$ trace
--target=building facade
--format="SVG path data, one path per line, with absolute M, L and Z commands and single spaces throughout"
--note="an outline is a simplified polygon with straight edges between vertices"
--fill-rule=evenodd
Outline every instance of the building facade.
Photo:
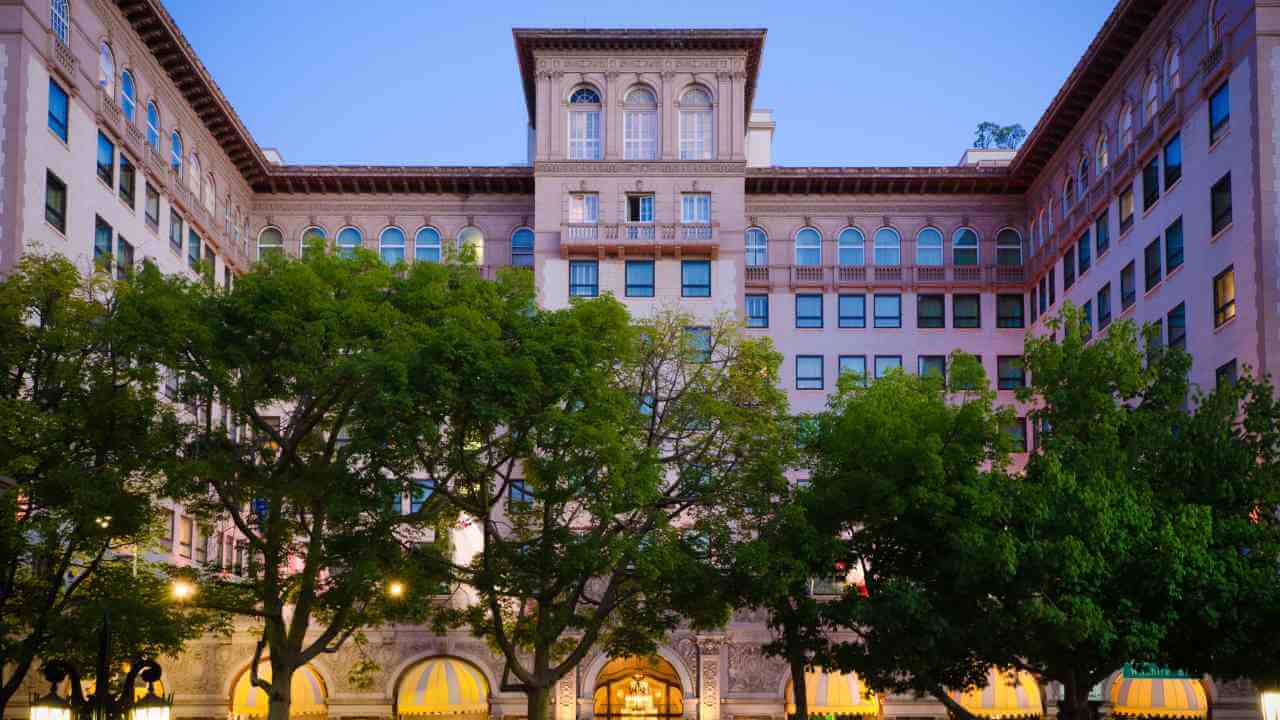
M 1084 309 L 1098 334 L 1120 317 L 1159 324 L 1163 341 L 1191 352 L 1193 380 L 1206 388 L 1246 370 L 1275 374 L 1280 365 L 1280 91 L 1280 12 L 1258 0 L 1120 0 L 1017 152 L 968 151 L 957 165 L 932 167 L 793 167 L 773 163 L 773 114 L 754 105 L 765 30 L 514 30 L 514 40 L 528 113 L 528 164 L 508 167 L 335 166 L 291 165 L 256 143 L 159 0 L 10 0 L 0 3 L 0 272 L 28 252 L 62 252 L 83 267 L 126 268 L 148 259 L 169 272 L 208 272 L 227 284 L 265 253 L 297 253 L 306 241 L 321 238 L 335 253 L 364 246 L 391 262 L 432 262 L 468 246 L 486 273 L 510 265 L 530 268 L 545 306 L 611 292 L 639 314 L 674 305 L 702 318 L 733 313 L 784 353 L 783 381 L 796 412 L 819 410 L 843 370 L 876 377 L 891 369 L 946 372 L 946 356 L 957 349 L 979 356 L 1005 404 L 1024 380 L 1019 361 L 1023 340 L 1068 301 Z M 676 633 L 650 660 L 589 658 L 556 689 L 556 719 L 635 715 L 699 718 L 779 718 L 787 712 L 789 671 L 759 649 L 769 636 L 760 616 L 740 614 L 719 634 Z M 296 714 L 359 718 L 424 715 L 523 716 L 523 697 L 497 690 L 502 666 L 482 643 L 464 634 L 437 636 L 424 627 L 395 627 L 370 632 L 368 645 L 323 658 L 295 679 Z M 262 697 L 243 683 L 255 638 L 247 628 L 228 639 L 201 642 L 165 665 L 180 717 L 219 718 L 265 714 Z M 1254 717 L 1258 712 L 1253 689 L 1203 678 L 1146 678 L 1120 672 L 1097 689 L 1102 709 L 1115 715 Z M 944 717 L 941 704 L 908 697 L 866 697 L 855 677 L 816 675 L 810 704 L 824 713 L 912 718 Z M 173 563 L 235 564 L 233 539 L 225 528 L 201 527 L 173 507 L 166 554 Z M 991 717 L 1052 715 L 1056 689 L 1021 678 L 966 695 L 966 702 Z M 347 677 L 362 652 L 381 668 L 371 684 Z M 1027 445 L 1035 438 L 1022 421 L 1016 431 Z

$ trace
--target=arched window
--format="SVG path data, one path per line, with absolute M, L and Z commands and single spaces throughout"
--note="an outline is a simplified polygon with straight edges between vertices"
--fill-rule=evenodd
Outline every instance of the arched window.
M 1155 118 L 1159 103 L 1159 91 L 1155 74 L 1148 77 L 1144 89 L 1144 106 L 1143 104 L 1144 113 L 1142 121 L 1144 127 L 1151 124 Z
M 258 259 L 263 260 L 270 256 L 275 256 L 283 254 L 284 246 L 282 233 L 277 228 L 271 227 L 267 227 L 260 233 L 258 241 Z
M 656 95 L 648 86 L 638 85 L 629 90 L 624 99 L 623 123 L 624 127 L 624 160 L 652 160 L 657 158 L 658 116 Z
M 1054 209 L 1054 199 L 1050 197 L 1047 204 L 1047 227 L 1048 235 L 1053 236 L 1055 228 Z
M 768 238 L 766 233 L 763 229 L 756 227 L 746 229 L 746 265 L 754 267 L 760 267 L 768 264 Z
M 1087 190 L 1090 181 L 1089 164 L 1089 155 L 1082 156 L 1078 167 L 1077 196 L 1077 200 L 1083 200 Z
M 361 231 L 354 227 L 346 227 L 339 231 L 336 239 L 337 253 L 339 257 L 346 258 L 351 258 L 355 256 L 355 250 L 363 245 L 363 237 Z
M 396 265 L 405 262 L 405 234 L 400 228 L 392 226 L 383 230 L 379 237 L 380 255 L 382 260 L 389 265 Z
M 712 95 L 703 87 L 693 87 L 686 91 L 680 99 L 679 116 L 679 150 L 681 160 L 703 160 L 710 159 L 714 156 L 713 110 Z
M 1134 120 L 1132 107 L 1127 104 L 1122 107 L 1120 118 L 1120 148 L 1125 149 L 1129 147 L 1133 141 L 1133 124 Z
M 1180 88 L 1181 81 L 1180 68 L 1180 48 L 1176 45 L 1171 47 L 1168 53 L 1165 64 L 1165 99 L 1170 98 L 1174 92 Z
M 301 236 L 301 240 L 302 250 L 304 254 L 314 251 L 312 247 L 314 243 L 319 243 L 319 248 L 322 253 L 325 245 L 326 233 L 323 228 L 316 226 L 312 226 L 305 229 Z
M 817 266 L 821 264 L 821 235 L 818 230 L 807 226 L 796 233 L 795 240 L 795 265 L 800 266 Z
M 193 151 L 190 158 L 189 166 L 188 166 L 190 173 L 188 185 L 194 194 L 199 197 L 200 191 L 201 165 L 198 154 Z M 180 169 L 176 165 L 175 170 Z
M 415 235 L 414 248 L 414 258 L 416 262 L 441 262 L 441 236 L 438 230 L 428 226 L 420 229 Z
M 466 259 L 468 253 L 473 253 L 475 265 L 483 265 L 485 252 L 483 233 L 478 228 L 470 227 L 464 229 L 457 235 L 457 249 L 461 258 Z
M 160 120 L 157 107 L 153 101 L 148 101 L 147 108 L 147 134 L 146 139 L 147 145 L 153 149 L 158 151 L 158 145 L 160 134 Z
M 100 44 L 98 76 L 99 86 L 108 97 L 115 99 L 115 65 L 113 52 L 109 44 L 104 41 Z
M 534 267 L 534 232 L 529 228 L 525 227 L 517 229 L 512 235 L 511 244 L 511 266 L 530 268 Z
M 231 236 L 233 232 L 233 225 L 232 202 L 231 196 L 228 192 L 224 199 L 224 235 Z
M 1004 266 L 1021 266 L 1023 262 L 1022 251 L 1022 239 L 1018 232 L 1011 228 L 1004 228 L 997 235 L 997 265 Z
M 68 46 L 70 33 L 69 32 L 70 24 L 69 20 L 70 8 L 70 0 L 51 0 L 51 14 L 50 19 L 51 29 L 63 46 Z
M 862 232 L 856 228 L 850 227 L 843 230 L 838 237 L 838 264 L 842 266 L 865 266 L 865 238 Z
M 1207 23 L 1206 34 L 1208 41 L 1208 48 L 1211 52 L 1219 43 L 1219 26 L 1217 22 L 1216 11 L 1216 0 L 1210 0 L 1206 18 Z
M 944 265 L 943 242 L 943 237 L 940 231 L 931 227 L 926 227 L 919 231 L 916 238 L 916 265 L 921 266 L 935 267 Z
M 1096 172 L 1100 175 L 1109 167 L 1109 156 L 1106 132 L 1104 129 L 1099 135 L 1095 149 L 1096 165 Z
M 1069 175 L 1064 182 L 1061 202 L 1063 218 L 1065 218 L 1073 202 L 1075 195 L 1075 185 L 1074 178 Z M 1070 173 L 1069 168 L 1066 172 Z
M 215 215 L 216 209 L 216 192 L 215 179 L 212 173 L 206 174 L 203 187 L 204 201 L 205 206 L 210 215 Z
M 121 108 L 125 117 L 128 122 L 133 123 L 135 119 L 136 103 L 136 88 L 132 73 L 127 69 L 122 72 L 121 81 Z
M 901 264 L 901 239 L 899 234 L 894 228 L 885 227 L 877 230 L 874 240 L 875 264 L 883 266 L 896 266 Z
M 569 159 L 598 160 L 602 158 L 601 97 L 597 91 L 589 87 L 580 87 L 572 93 L 569 100 Z
M 181 173 L 183 161 L 183 143 L 180 133 L 175 129 L 171 134 L 171 166 L 173 170 L 181 180 Z
M 952 242 L 953 256 L 953 264 L 957 266 L 976 266 L 979 262 L 979 239 L 977 233 L 970 228 L 961 228 L 954 233 Z

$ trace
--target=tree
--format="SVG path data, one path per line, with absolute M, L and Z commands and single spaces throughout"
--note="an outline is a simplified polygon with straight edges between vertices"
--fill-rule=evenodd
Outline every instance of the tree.
M 985 615 L 992 611 L 988 578 L 1006 575 L 1007 556 L 1000 527 L 1012 511 L 1006 465 L 1010 442 L 1003 430 L 1012 415 L 994 407 L 995 397 L 974 357 L 955 352 L 950 361 L 949 385 L 937 376 L 917 376 L 895 371 L 865 387 L 860 378 L 843 377 L 820 420 L 812 454 L 811 518 L 824 536 L 841 539 L 841 559 L 861 575 L 867 592 L 848 592 L 821 607 L 825 622 L 853 633 L 856 641 L 832 643 L 818 655 L 824 666 L 855 672 L 875 691 L 931 694 L 959 717 L 972 717 L 948 695 L 947 688 L 984 684 L 988 666 Z
M 205 618 L 187 613 L 169 600 L 164 579 L 148 564 L 132 560 L 153 535 L 160 512 L 154 501 L 163 464 L 180 446 L 181 432 L 171 412 L 157 397 L 157 379 L 144 346 L 123 321 L 120 297 L 131 291 L 100 272 L 84 278 L 66 258 L 27 255 L 0 285 L 0 428 L 0 479 L 12 483 L 0 489 L 0 665 L 8 670 L 0 687 L 0 715 L 38 658 L 62 655 L 83 658 L 95 640 L 86 629 L 99 626 L 108 610 L 116 625 L 131 628 L 115 637 L 116 658 L 173 651 L 206 627 Z
M 444 518 L 401 514 L 405 485 L 369 460 L 386 439 L 373 412 L 402 401 L 416 345 L 425 330 L 419 319 L 402 313 L 397 295 L 425 289 L 416 279 L 429 275 L 426 289 L 444 291 L 451 282 L 478 284 L 481 279 L 451 266 L 416 269 L 413 283 L 366 252 L 348 260 L 318 252 L 299 260 L 270 257 L 227 289 L 144 271 L 129 309 L 137 328 L 145 328 L 163 350 L 162 360 L 179 384 L 177 401 L 186 406 L 186 448 L 169 466 L 167 491 L 206 521 L 227 520 L 234 526 L 248 555 L 242 576 L 210 569 L 201 592 L 202 603 L 258 622 L 261 628 L 249 680 L 268 695 L 270 720 L 287 720 L 293 672 L 323 653 L 333 653 L 367 627 L 390 621 L 422 618 L 434 579 L 414 571 L 427 565 L 414 559 L 442 555 L 448 548 L 430 539 Z
M 988 148 L 1007 149 L 1017 149 L 1028 134 L 1020 124 L 1001 126 L 993 122 L 985 121 L 979 123 L 975 131 L 974 147 L 984 149 Z
M 476 556 L 450 564 L 452 579 L 474 593 L 475 601 L 452 618 L 488 640 L 505 660 L 503 689 L 526 692 L 530 720 L 545 719 L 553 686 L 598 645 L 611 655 L 648 655 L 664 634 L 686 619 L 696 628 L 722 624 L 728 617 L 727 597 L 709 580 L 728 564 L 735 526 L 752 494 L 779 486 L 782 475 L 779 450 L 787 438 L 786 398 L 777 388 L 779 357 L 766 341 L 742 336 L 735 325 L 721 319 L 703 327 L 687 316 L 667 312 L 632 325 L 620 303 L 607 297 L 556 310 L 537 310 L 528 278 L 514 271 L 505 301 L 442 315 L 427 303 L 417 311 L 438 319 L 440 346 L 422 346 L 424 355 L 449 354 L 455 365 L 440 378 L 413 372 L 420 384 L 415 405 L 384 413 L 398 426 L 388 447 L 401 453 L 385 463 L 407 478 L 426 475 L 432 500 L 476 521 Z

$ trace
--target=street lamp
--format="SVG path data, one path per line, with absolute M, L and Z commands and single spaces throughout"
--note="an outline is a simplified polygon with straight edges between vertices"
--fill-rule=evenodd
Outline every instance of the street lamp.
M 405 586 L 400 580 L 394 580 L 389 583 L 387 590 L 389 596 L 395 599 L 397 599 L 403 596 L 405 592 Z
M 80 672 L 67 660 L 55 659 L 45 664 L 42 675 L 51 684 L 50 693 L 33 701 L 30 710 L 30 720 L 169 720 L 171 702 L 155 694 L 155 684 L 162 677 L 162 669 L 153 659 L 138 659 L 132 662 L 118 694 L 112 698 L 109 686 L 110 661 L 108 657 L 110 646 L 110 621 L 104 618 L 99 634 L 99 650 L 96 668 L 96 686 L 93 694 L 87 700 L 83 695 Z M 140 679 L 148 684 L 147 696 L 135 700 L 135 684 Z M 69 699 L 58 696 L 58 684 L 70 679 Z

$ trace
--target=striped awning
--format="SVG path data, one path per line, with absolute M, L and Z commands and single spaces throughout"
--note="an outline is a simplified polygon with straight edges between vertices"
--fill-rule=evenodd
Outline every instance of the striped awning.
M 1208 702 L 1203 684 L 1198 679 L 1184 678 L 1155 678 L 1129 677 L 1124 673 L 1117 673 L 1113 678 L 1110 691 L 1111 713 L 1117 716 L 1141 718 L 1206 718 L 1208 713 Z
M 880 704 L 876 695 L 867 689 L 865 685 L 855 673 L 830 673 L 819 670 L 807 670 L 805 676 L 807 710 L 809 715 L 851 715 L 878 716 L 880 712 Z M 794 682 L 788 682 L 786 693 L 787 710 L 788 714 L 796 713 L 794 689 Z
M 312 667 L 305 666 L 295 671 L 291 681 L 291 698 L 290 717 L 311 717 L 327 715 L 327 693 L 322 680 Z M 232 717 L 265 717 L 268 713 L 268 697 L 262 689 L 251 685 L 250 673 L 247 668 L 238 679 L 232 695 Z M 266 662 L 259 667 L 259 676 L 265 680 L 271 680 L 271 668 Z
M 449 657 L 432 657 L 410 668 L 401 679 L 397 692 L 397 716 L 456 715 L 489 715 L 489 686 L 483 674 L 469 662 Z
M 968 711 L 979 717 L 996 719 L 1017 718 L 1041 718 L 1044 713 L 1039 684 L 1034 677 L 1025 672 L 1003 671 L 992 667 L 988 672 L 986 685 L 981 688 L 971 687 L 961 692 L 950 691 L 951 697 Z

